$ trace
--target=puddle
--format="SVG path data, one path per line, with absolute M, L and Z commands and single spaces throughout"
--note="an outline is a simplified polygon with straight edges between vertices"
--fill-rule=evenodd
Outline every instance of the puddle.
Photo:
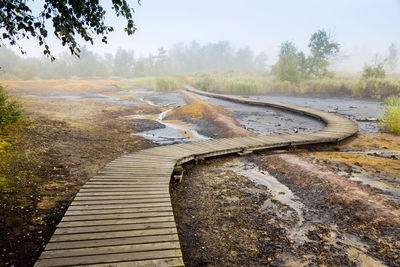
M 281 134 L 304 133 L 320 130 L 326 126 L 321 122 L 312 118 L 306 117 L 292 113 L 282 111 L 278 109 L 254 106 L 236 103 L 230 101 L 202 96 L 197 96 L 201 99 L 215 105 L 220 106 L 228 110 L 237 121 L 245 128 L 250 131 L 260 134 Z
M 288 221 L 294 222 L 294 224 L 290 229 L 286 229 L 290 238 L 300 245 L 309 240 L 306 235 L 309 230 L 314 228 L 304 224 L 305 220 L 303 216 L 303 211 L 305 208 L 303 204 L 299 199 L 287 186 L 281 183 L 273 176 L 266 171 L 261 170 L 253 163 L 245 161 L 241 161 L 240 163 L 229 168 L 233 171 L 248 178 L 257 184 L 263 185 L 267 187 L 272 195 L 272 198 L 267 200 L 262 207 L 263 209 L 274 210 L 278 217 Z M 276 202 L 289 206 L 290 210 L 281 208 Z
M 107 95 L 100 93 L 84 93 L 86 94 L 82 94 L 60 95 L 55 95 L 51 94 L 39 95 L 42 97 L 51 98 L 66 99 L 73 100 L 77 99 L 84 100 L 91 100 L 102 101 L 106 102 L 122 104 L 122 105 L 135 106 L 142 105 L 138 101 L 126 99 L 122 99 L 111 95 Z M 129 98 L 130 94 L 134 93 L 132 92 L 134 91 L 119 91 L 114 93 L 116 94 L 120 93 L 120 95 L 126 97 L 124 98 Z M 115 92 L 110 92 L 113 93 Z
M 169 120 L 163 121 L 167 113 L 173 109 L 171 108 L 164 111 L 158 115 L 156 121 L 165 126 L 165 127 L 144 132 L 137 134 L 147 139 L 153 140 L 155 142 L 159 144 L 164 145 L 180 143 L 203 140 L 208 140 L 209 138 L 198 133 L 194 125 L 185 124 L 180 121 L 175 121 Z
M 326 98 L 308 97 L 282 96 L 259 95 L 255 96 L 248 96 L 251 98 L 273 102 L 279 102 L 303 106 L 325 111 L 328 112 L 334 112 L 340 115 L 342 115 L 352 120 L 358 124 L 360 133 L 379 133 L 380 129 L 379 122 L 375 121 L 358 121 L 358 119 L 365 118 L 378 118 L 382 109 L 381 102 L 372 100 L 365 100 L 346 98 L 337 98 L 331 97 Z

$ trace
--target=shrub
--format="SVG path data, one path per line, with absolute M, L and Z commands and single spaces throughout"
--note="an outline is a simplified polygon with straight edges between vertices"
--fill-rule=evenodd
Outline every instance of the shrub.
M 21 117 L 23 112 L 22 108 L 19 102 L 15 100 L 9 99 L 9 97 L 6 91 L 5 92 L 5 88 L 0 85 L 0 128 L 3 128 L 10 124 L 17 122 Z
M 386 74 L 383 64 L 379 64 L 375 66 L 366 65 L 363 70 L 362 79 L 367 79 L 372 78 L 377 79 L 381 79 L 385 78 Z
M 391 96 L 384 101 L 384 110 L 382 114 L 381 115 L 381 127 L 388 131 L 396 134 L 400 134 L 400 96 Z

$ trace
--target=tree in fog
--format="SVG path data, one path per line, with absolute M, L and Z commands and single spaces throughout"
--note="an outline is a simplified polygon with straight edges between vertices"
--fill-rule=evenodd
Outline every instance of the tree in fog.
M 399 54 L 398 48 L 395 43 L 391 43 L 388 50 L 389 50 L 389 52 L 388 56 L 385 61 L 386 61 L 386 65 L 388 66 L 388 70 L 391 72 L 393 72 L 396 70 L 398 62 L 398 58 Z
M 128 78 L 133 76 L 134 66 L 134 53 L 133 51 L 129 51 L 119 48 L 121 49 L 118 49 L 114 57 L 113 64 L 113 75 L 117 76 L 122 77 Z
M 80 54 L 80 58 L 75 57 L 71 56 L 69 57 L 70 63 L 70 72 L 71 76 L 83 78 L 98 77 L 107 77 L 108 75 L 106 66 L 105 66 L 102 58 L 98 55 L 87 49 L 86 46 L 82 46 Z
M 275 65 L 273 65 L 271 70 L 274 75 L 276 75 L 279 80 L 284 80 L 294 82 L 296 82 L 301 79 L 313 77 L 321 78 L 322 77 L 329 77 L 333 76 L 333 73 L 329 72 L 328 68 L 332 61 L 339 51 L 340 47 L 340 44 L 334 41 L 332 37 L 323 29 L 312 34 L 308 46 L 311 52 L 309 56 L 306 56 L 303 52 L 298 50 L 293 43 L 287 41 L 281 44 L 278 61 Z
M 263 51 L 255 56 L 253 65 L 253 69 L 258 70 L 265 70 L 266 68 L 268 58 L 266 54 Z
M 332 59 L 336 56 L 340 49 L 340 44 L 334 41 L 332 37 L 325 31 L 327 30 L 322 29 L 312 34 L 309 42 L 308 47 L 310 48 L 311 56 L 308 57 L 308 63 L 309 73 L 314 76 L 317 77 L 331 76 L 331 74 L 328 70 L 328 66 L 330 65 Z
M 236 69 L 249 70 L 254 68 L 254 55 L 253 51 L 248 48 L 249 47 L 246 47 L 239 49 L 236 53 L 234 61 L 234 66 Z
M 169 60 L 167 51 L 164 48 L 160 47 L 162 48 L 158 48 L 157 55 L 153 56 L 154 58 L 154 67 L 152 71 L 152 74 L 157 75 L 166 75 L 169 70 L 169 63 L 168 65 Z
M 303 53 L 298 51 L 297 47 L 291 42 L 287 41 L 281 44 L 281 45 L 277 63 L 271 67 L 271 71 L 279 80 L 284 81 L 296 82 L 302 78 L 302 69 Z

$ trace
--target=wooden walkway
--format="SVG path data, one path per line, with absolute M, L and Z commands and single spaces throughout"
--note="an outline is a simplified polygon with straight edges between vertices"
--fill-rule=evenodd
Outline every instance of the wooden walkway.
M 297 145 L 337 142 L 357 133 L 358 127 L 354 122 L 336 115 L 303 107 L 285 104 L 266 102 L 237 97 L 214 94 L 187 88 L 187 90 L 207 96 L 220 98 L 240 103 L 277 108 L 313 117 L 326 123 L 326 127 L 319 131 L 307 134 L 280 135 L 232 138 L 226 138 L 153 148 L 125 155 L 111 162 L 86 183 L 78 193 L 68 209 L 35 266 L 184 266 L 169 194 L 169 184 L 174 167 L 192 160 L 233 153 L 243 153 L 270 148 L 293 147 Z

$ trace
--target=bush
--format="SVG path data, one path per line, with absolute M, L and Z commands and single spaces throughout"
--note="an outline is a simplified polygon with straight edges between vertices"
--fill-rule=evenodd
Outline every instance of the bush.
M 381 116 L 381 127 L 388 131 L 396 134 L 400 134 L 400 96 L 391 96 L 384 101 L 384 110 Z
M 367 79 L 372 78 L 377 79 L 381 79 L 385 78 L 386 74 L 383 64 L 379 64 L 375 66 L 366 65 L 363 70 L 362 79 Z
M 10 124 L 17 122 L 21 117 L 23 112 L 22 108 L 19 102 L 15 100 L 11 100 L 5 90 L 5 88 L 0 85 L 0 128 L 3 128 Z

